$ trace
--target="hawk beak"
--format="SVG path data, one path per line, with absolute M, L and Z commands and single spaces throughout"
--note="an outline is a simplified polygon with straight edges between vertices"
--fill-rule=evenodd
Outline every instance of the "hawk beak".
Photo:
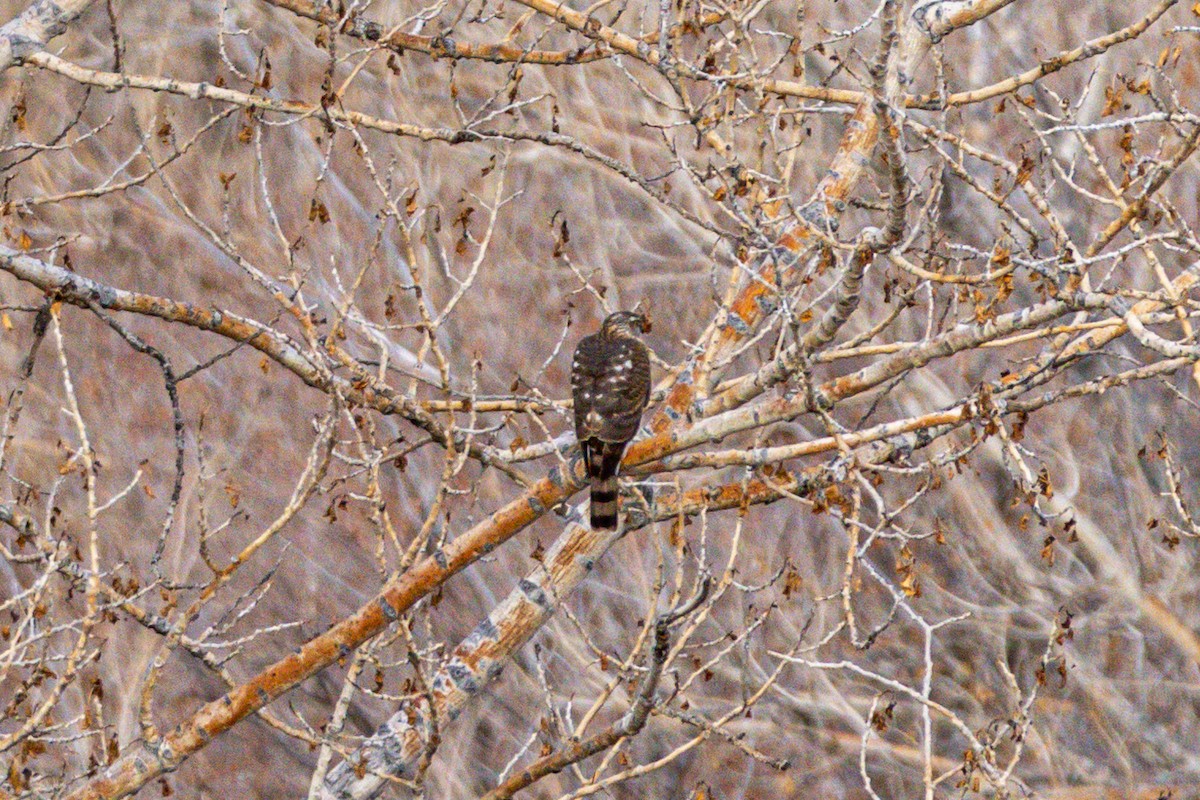
M 649 333 L 652 329 L 652 324 L 650 318 L 651 307 L 652 303 L 649 299 L 643 297 L 631 310 L 641 318 L 641 329 L 642 333 Z

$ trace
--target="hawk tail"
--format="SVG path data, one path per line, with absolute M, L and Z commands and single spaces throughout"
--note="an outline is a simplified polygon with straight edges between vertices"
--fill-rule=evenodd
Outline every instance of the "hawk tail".
M 590 524 L 593 529 L 616 529 L 618 525 L 618 494 L 619 486 L 617 476 L 618 467 L 625 448 L 625 443 L 603 443 L 600 449 L 600 459 L 592 462 L 593 472 L 590 499 Z
M 616 529 L 618 522 L 618 481 L 615 475 L 608 478 L 598 480 L 592 484 L 591 490 L 590 513 L 590 522 L 592 529 Z

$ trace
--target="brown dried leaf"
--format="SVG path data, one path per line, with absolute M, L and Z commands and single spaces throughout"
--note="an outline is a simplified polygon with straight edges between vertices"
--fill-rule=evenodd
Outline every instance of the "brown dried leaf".
M 15 103 L 10 112 L 10 119 L 15 124 L 19 131 L 26 131 L 26 106 L 23 97 Z
M 309 222 L 318 221 L 322 224 L 330 222 L 330 215 L 327 208 L 324 203 L 314 198 L 311 202 L 308 218 Z
M 1124 87 L 1119 85 L 1107 87 L 1105 91 L 1106 102 L 1101 113 L 1102 117 L 1110 116 L 1120 110 L 1124 107 Z
M 789 567 L 784 577 L 783 595 L 790 598 L 793 593 L 799 592 L 803 585 L 803 581 L 800 575 L 793 567 Z
M 1049 535 L 1045 538 L 1041 552 L 1041 557 L 1048 567 L 1053 567 L 1055 562 L 1055 549 L 1054 545 L 1057 538 L 1053 535 Z

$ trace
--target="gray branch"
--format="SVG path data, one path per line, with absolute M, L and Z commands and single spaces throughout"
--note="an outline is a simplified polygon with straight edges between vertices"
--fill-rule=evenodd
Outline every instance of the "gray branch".
M 58 3 L 51 0 L 35 0 L 19 15 L 0 27 L 0 70 L 4 70 L 33 53 L 42 51 L 52 39 L 64 33 L 68 24 L 78 17 L 93 0 L 62 0 Z

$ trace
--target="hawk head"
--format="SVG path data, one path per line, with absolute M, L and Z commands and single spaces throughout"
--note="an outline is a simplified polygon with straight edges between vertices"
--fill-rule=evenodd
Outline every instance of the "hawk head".
M 647 333 L 652 329 L 649 319 L 641 313 L 629 311 L 619 311 L 610 315 L 603 321 L 600 331 L 601 336 L 608 338 L 637 338 L 639 333 Z

